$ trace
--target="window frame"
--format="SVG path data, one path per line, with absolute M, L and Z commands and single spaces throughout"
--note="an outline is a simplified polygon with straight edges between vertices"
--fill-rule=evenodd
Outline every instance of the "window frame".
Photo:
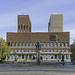
M 53 52 L 53 50 L 50 51 Z
M 26 46 L 28 46 L 28 42 L 26 42 Z
M 14 51 L 17 52 L 17 50 Z
M 62 47 L 64 47 L 64 42 L 62 42 Z
M 13 53 L 13 50 L 10 51 Z
M 50 52 L 50 50 L 47 50 L 47 52 Z
M 50 45 L 49 41 L 48 43 L 47 41 L 47 47 L 51 46 Z
M 12 41 L 11 46 L 14 46 L 14 42 L 13 43 Z
M 22 52 L 25 52 L 25 50 L 22 50 Z
M 35 50 L 32 51 L 35 52 Z
M 21 46 L 21 42 L 19 42 L 19 46 Z
M 54 51 L 57 52 L 57 50 Z
M 30 48 L 32 45 L 31 41 L 29 44 Z
M 51 42 L 51 47 L 53 47 L 53 42 Z
M 60 41 L 58 44 L 58 47 L 62 46 L 61 45 Z
M 22 46 L 25 46 L 25 44 L 26 43 L 22 42 Z
M 55 41 L 54 46 L 57 47 L 57 42 L 56 43 Z
M 69 52 L 67 49 L 66 52 Z
M 35 42 L 33 42 L 33 46 L 35 46 Z
M 43 51 L 46 52 L 46 50 Z
M 18 50 L 18 52 L 21 52 L 21 50 Z
M 58 52 L 61 52 L 61 50 L 58 50 Z
M 46 42 L 44 42 L 44 46 L 46 47 Z
M 15 46 L 18 46 L 17 42 L 15 42 Z

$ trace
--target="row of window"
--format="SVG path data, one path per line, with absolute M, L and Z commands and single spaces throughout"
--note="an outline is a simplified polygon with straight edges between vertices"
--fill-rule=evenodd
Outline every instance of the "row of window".
M 19 29 L 19 32 L 25 32 L 25 30 L 24 31 L 22 30 L 20 31 Z M 27 30 L 26 30 L 27 33 L 29 31 Z
M 42 59 L 47 59 L 45 58 L 50 59 L 50 56 L 51 56 L 51 58 L 52 60 L 54 56 L 56 60 L 57 59 L 57 55 L 49 55 L 44 55 L 44 58 Z M 18 56 L 18 59 L 21 59 L 21 55 L 13 55 L 8 55 L 8 59 L 10 59 L 10 56 L 11 56 L 11 59 L 14 59 L 14 56 Z M 58 59 L 62 59 L 61 55 L 58 55 Z M 33 59 L 36 58 L 34 57 L 38 55 L 33 55 Z M 25 55 L 22 55 L 22 58 L 23 60 Z M 66 57 L 67 60 L 69 58 L 67 54 Z M 27 59 L 29 55 L 26 55 L 26 56 Z M 42 55 L 39 56 L 42 57 Z M 29 59 L 31 59 L 30 56 Z M 47 56 L 47 57 L 46 58 L 46 56 Z
M 28 30 L 28 24 L 27 26 L 23 25 L 25 26 L 21 25 L 21 29 L 23 29 L 23 28 Z M 19 24 L 18 29 L 20 29 L 20 25 Z
M 65 44 L 64 42 L 60 43 L 54 42 L 56 43 L 50 42 L 52 43 L 47 42 L 49 43 L 43 42 L 45 43 L 40 42 L 40 45 L 43 46 L 52 46 L 50 47 L 56 46 L 54 47 L 59 46 L 57 47 L 64 46 L 68 46 L 68 45 L 67 41 Z M 23 43 L 19 42 L 20 43 L 14 42 L 16 43 L 12 42 L 11 45 L 11 46 L 35 46 L 35 42 L 31 43 L 30 41 L 30 43 L 26 42 L 27 43 L 21 42 Z M 10 42 L 8 42 L 8 46 L 10 46 Z M 21 44 L 22 44 L 23 45 L 21 45 Z
M 18 52 L 28 52 L 28 50 L 21 50 L 23 51 L 19 50 L 11 50 L 11 52 L 15 52 L 13 51 Z M 64 51 L 65 50 L 57 50 L 59 51 L 55 50 L 51 50 L 51 52 L 68 52 L 68 50 Z M 41 52 L 50 52 L 50 50 L 44 50 L 42 51 L 41 49 Z M 36 50 L 29 50 L 29 52 L 36 52 Z

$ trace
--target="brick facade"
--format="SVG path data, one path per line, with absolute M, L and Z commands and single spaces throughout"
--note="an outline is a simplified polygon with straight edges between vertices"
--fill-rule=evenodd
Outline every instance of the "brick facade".
M 15 61 L 16 57 L 17 57 L 18 60 L 17 61 L 23 60 L 26 59 L 32 59 L 30 60 L 34 59 L 34 56 L 36 60 L 37 59 L 36 48 L 34 44 L 35 44 L 39 41 L 41 45 L 41 54 L 42 60 L 47 59 L 51 61 L 55 61 L 55 62 L 59 61 L 61 62 L 64 56 L 64 60 L 65 62 L 69 62 L 71 61 L 70 58 L 71 51 L 70 53 L 69 39 L 70 41 L 69 35 L 70 37 L 69 32 L 31 32 L 31 23 L 30 19 L 28 15 L 27 16 L 25 15 L 19 15 L 18 18 L 18 32 L 7 32 L 6 36 L 7 35 L 6 41 L 8 46 L 10 46 L 11 50 L 10 56 L 9 57 L 9 61 Z M 25 30 L 27 29 L 26 27 L 28 24 L 28 30 Z M 23 28 L 20 27 L 23 26 Z M 61 59 L 59 58 L 60 56 L 61 58 Z M 48 55 L 48 59 L 47 57 Z M 24 27 L 25 25 L 25 28 Z

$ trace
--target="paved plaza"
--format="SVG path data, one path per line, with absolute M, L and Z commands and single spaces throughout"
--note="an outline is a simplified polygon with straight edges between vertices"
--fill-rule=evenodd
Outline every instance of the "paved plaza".
M 75 65 L 70 64 L 66 64 L 63 66 L 62 64 L 54 65 L 29 65 L 25 64 L 27 65 L 23 64 L 0 64 L 0 75 L 75 75 Z

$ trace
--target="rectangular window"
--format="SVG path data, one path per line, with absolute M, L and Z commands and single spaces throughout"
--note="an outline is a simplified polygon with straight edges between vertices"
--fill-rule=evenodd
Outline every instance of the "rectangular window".
M 61 51 L 64 52 L 64 50 Z
M 61 52 L 61 50 L 58 50 L 58 52 Z
M 10 59 L 10 55 L 8 55 L 8 59 Z
M 57 45 L 56 41 L 54 44 L 55 48 Z
M 68 50 L 65 51 L 68 52 Z
M 62 46 L 64 46 L 64 43 L 62 43 Z
M 35 50 L 32 51 L 35 52 Z
M 44 55 L 44 59 L 46 59 L 46 55 Z
M 10 51 L 13 52 L 13 50 Z
M 26 46 L 28 46 L 28 42 L 26 42 Z
M 46 50 L 43 51 L 46 52 Z
M 53 47 L 53 42 L 51 42 L 51 47 Z
M 15 46 L 17 46 L 17 42 L 16 41 Z
M 17 52 L 17 50 L 14 51 Z
M 53 50 L 50 51 L 53 52 Z
M 22 46 L 25 46 L 25 43 L 23 41 Z
M 21 51 L 24 52 L 24 50 Z
M 40 42 L 41 47 L 42 46 L 42 42 Z
M 46 51 L 49 52 L 49 50 Z
M 17 51 L 20 52 L 21 52 L 21 50 Z
M 12 42 L 11 46 L 14 46 L 14 43 Z
M 33 46 L 35 46 L 35 42 L 33 42 Z
M 46 46 L 46 42 L 44 42 L 44 46 Z
M 21 46 L 21 43 L 19 41 L 19 46 Z
M 31 52 L 31 50 L 28 51 Z
M 66 41 L 66 46 L 68 46 L 68 43 Z
M 29 46 L 32 46 L 32 43 L 30 41 Z
M 48 41 L 47 46 L 50 46 L 50 43 Z
M 47 55 L 47 59 L 49 59 L 50 55 Z
M 58 43 L 58 47 L 62 46 L 60 45 L 62 44 Z

